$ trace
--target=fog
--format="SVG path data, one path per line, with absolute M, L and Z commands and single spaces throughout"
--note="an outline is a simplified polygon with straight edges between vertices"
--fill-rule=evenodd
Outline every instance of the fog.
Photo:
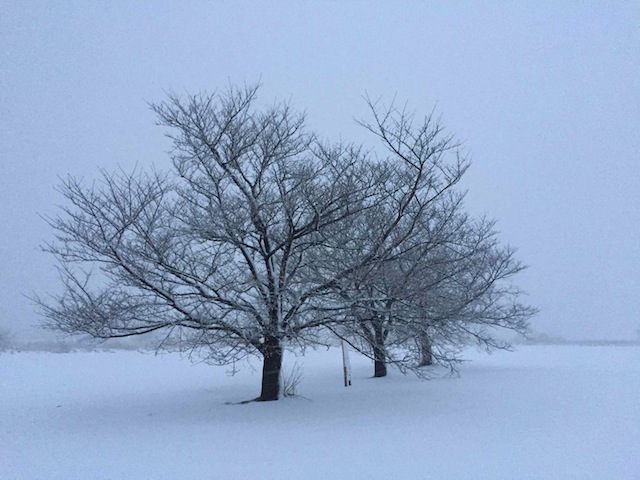
M 397 99 L 421 114 L 436 110 L 445 126 L 460 139 L 474 160 L 465 180 L 468 210 L 497 219 L 502 240 L 520 249 L 518 256 L 530 267 L 516 279 L 540 312 L 532 323 L 533 330 L 574 339 L 634 338 L 640 325 L 640 6 L 635 1 L 600 4 L 577 2 L 521 2 L 510 4 L 495 2 L 110 2 L 99 4 L 91 2 L 5 2 L 0 8 L 0 141 L 0 328 L 22 338 L 41 336 L 38 317 L 27 295 L 59 289 L 53 259 L 38 248 L 54 234 L 41 216 L 53 215 L 61 198 L 54 188 L 67 173 L 90 180 L 103 168 L 169 168 L 168 143 L 147 104 L 165 99 L 167 91 L 192 92 L 260 81 L 262 100 L 285 99 L 307 112 L 309 125 L 325 137 L 369 141 L 353 120 L 367 114 L 362 95 Z

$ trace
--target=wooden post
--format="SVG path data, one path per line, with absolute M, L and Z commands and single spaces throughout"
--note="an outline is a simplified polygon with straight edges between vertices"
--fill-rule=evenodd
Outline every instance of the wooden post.
M 351 386 L 351 368 L 349 356 L 348 348 L 342 338 L 341 339 L 342 357 L 343 361 L 343 365 L 344 383 L 345 387 Z

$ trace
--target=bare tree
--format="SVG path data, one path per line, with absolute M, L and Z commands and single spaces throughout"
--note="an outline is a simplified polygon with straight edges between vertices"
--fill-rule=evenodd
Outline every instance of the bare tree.
M 0 328 L 0 352 L 7 351 L 11 349 L 13 344 L 13 340 L 11 332 L 7 329 L 4 328 Z
M 283 104 L 256 111 L 256 87 L 208 95 L 196 95 L 183 99 L 171 95 L 168 101 L 153 106 L 161 124 L 169 127 L 175 148 L 172 155 L 174 170 L 169 173 L 103 173 L 100 181 L 88 186 L 70 177 L 59 187 L 68 204 L 60 216 L 49 220 L 56 232 L 56 241 L 45 247 L 58 258 L 65 292 L 52 300 L 38 300 L 50 327 L 72 333 L 84 332 L 99 338 L 130 336 L 166 329 L 183 348 L 203 349 L 208 360 L 222 364 L 235 361 L 248 354 L 260 354 L 263 359 L 262 389 L 258 400 L 277 400 L 284 340 L 303 342 L 313 340 L 314 330 L 335 320 L 317 308 L 340 279 L 377 260 L 385 239 L 370 244 L 370 250 L 335 269 L 329 269 L 331 248 L 323 243 L 331 235 L 346 235 L 355 218 L 390 195 L 382 187 L 388 166 L 371 162 L 359 148 L 342 144 L 326 145 L 304 130 L 304 118 Z
M 400 346 L 416 338 L 419 313 L 428 301 L 419 295 L 420 278 L 428 269 L 420 259 L 434 250 L 440 236 L 419 240 L 443 222 L 459 196 L 452 191 L 468 166 L 450 137 L 431 116 L 414 129 L 411 115 L 370 102 L 373 124 L 362 124 L 377 136 L 388 152 L 388 157 L 374 156 L 356 145 L 322 142 L 305 129 L 305 119 L 285 103 L 257 109 L 257 86 L 206 95 L 170 96 L 167 101 L 151 106 L 173 141 L 172 168 L 169 172 L 102 173 L 100 180 L 88 186 L 70 176 L 58 188 L 68 202 L 57 217 L 48 219 L 57 237 L 44 247 L 57 257 L 64 290 L 60 295 L 45 299 L 37 298 L 48 327 L 71 333 L 86 333 L 99 338 L 125 337 L 163 330 L 172 343 L 201 355 L 215 364 L 227 364 L 253 354 L 263 359 L 261 392 L 256 401 L 278 400 L 284 345 L 317 343 L 324 327 L 352 332 L 355 320 L 368 327 L 362 312 L 380 314 L 380 304 L 393 298 L 392 324 L 403 318 L 406 328 L 384 326 L 385 341 L 370 344 L 380 346 L 384 361 L 396 361 L 387 349 L 390 341 Z M 447 305 L 460 318 L 477 321 L 467 306 L 473 303 L 477 312 L 483 302 L 463 302 L 455 296 L 465 289 L 461 287 L 449 296 L 460 303 Z M 458 335 L 442 316 L 427 317 L 439 334 Z M 386 284 L 385 297 L 380 299 L 381 286 Z M 411 286 L 398 290 L 398 282 Z
M 379 138 L 389 154 L 388 163 L 396 163 L 395 176 L 386 180 L 387 190 L 394 192 L 390 203 L 363 213 L 365 229 L 374 230 L 392 224 L 394 233 L 387 238 L 388 247 L 377 263 L 367 265 L 364 274 L 360 271 L 343 280 L 341 294 L 349 307 L 340 334 L 353 337 L 356 346 L 374 359 L 374 377 L 387 375 L 386 363 L 393 363 L 403 369 L 412 369 L 437 362 L 454 368 L 461 347 L 473 341 L 489 348 L 508 348 L 506 344 L 495 339 L 495 329 L 501 328 L 524 332 L 535 309 L 521 303 L 521 291 L 511 284 L 511 278 L 524 268 L 514 257 L 513 249 L 499 245 L 491 220 L 470 218 L 463 208 L 464 192 L 456 191 L 455 187 L 468 166 L 467 160 L 461 157 L 452 136 L 444 134 L 439 122 L 431 115 L 416 124 L 412 114 L 389 107 L 380 109 L 376 103 L 369 102 L 375 122 L 364 126 Z M 361 245 L 376 237 L 374 232 L 362 236 Z

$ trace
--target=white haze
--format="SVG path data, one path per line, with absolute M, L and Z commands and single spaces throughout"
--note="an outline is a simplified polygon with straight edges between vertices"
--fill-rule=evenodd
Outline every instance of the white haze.
M 634 2 L 594 3 L 572 2 L 263 2 L 31 2 L 4 2 L 0 8 L 0 226 L 0 327 L 22 338 L 40 335 L 33 327 L 39 320 L 25 294 L 57 290 L 57 279 L 51 258 L 37 249 L 53 233 L 39 215 L 53 215 L 60 198 L 53 188 L 66 173 L 92 180 L 100 168 L 168 168 L 168 143 L 145 102 L 165 99 L 166 91 L 189 92 L 260 80 L 262 100 L 288 99 L 308 113 L 309 125 L 328 137 L 366 139 L 352 120 L 364 114 L 362 94 L 397 98 L 423 114 L 436 108 L 448 129 L 464 141 L 474 160 L 466 180 L 468 209 L 497 218 L 503 240 L 519 248 L 519 257 L 531 267 L 517 280 L 541 311 L 532 324 L 535 330 L 572 338 L 633 338 L 640 324 L 640 188 L 640 4 Z

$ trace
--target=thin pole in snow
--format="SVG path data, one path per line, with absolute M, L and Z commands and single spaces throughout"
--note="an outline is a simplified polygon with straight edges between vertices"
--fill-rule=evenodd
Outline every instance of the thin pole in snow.
M 348 348 L 342 338 L 340 338 L 341 345 L 342 351 L 343 367 L 344 381 L 344 387 L 351 386 L 351 368 L 349 356 Z

